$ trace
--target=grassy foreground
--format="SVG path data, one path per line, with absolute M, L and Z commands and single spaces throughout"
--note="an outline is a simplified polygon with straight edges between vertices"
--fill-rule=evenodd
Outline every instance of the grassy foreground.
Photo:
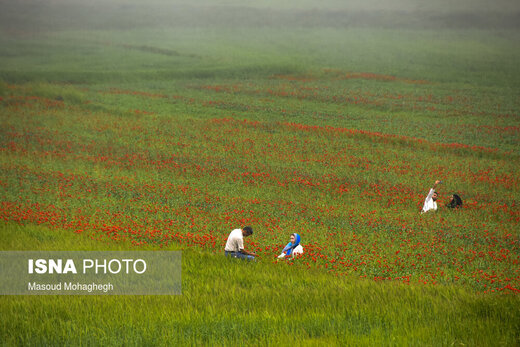
M 403 345 L 513 345 L 519 342 L 520 320 L 519 297 L 514 295 L 491 295 L 476 294 L 456 285 L 446 286 L 408 285 L 396 283 L 381 283 L 349 277 L 339 277 L 317 270 L 305 270 L 298 264 L 291 265 L 266 261 L 251 263 L 227 259 L 219 254 L 202 253 L 192 249 L 183 251 L 183 294 L 178 296 L 22 296 L 2 297 L 0 301 L 3 322 L 0 326 L 0 337 L 5 345 L 91 345 L 134 345 L 239 344 L 255 345 L 290 342 L 300 344 Z M 136 248 L 127 242 L 105 244 L 92 240 L 85 236 L 41 227 L 1 224 L 2 250 L 130 250 Z M 150 251 L 158 248 L 149 246 Z

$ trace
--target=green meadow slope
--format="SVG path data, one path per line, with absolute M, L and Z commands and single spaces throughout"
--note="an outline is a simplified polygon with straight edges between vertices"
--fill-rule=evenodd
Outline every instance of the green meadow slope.
M 182 296 L 1 296 L 1 339 L 8 345 L 37 345 L 264 344 L 291 341 L 301 344 L 396 345 L 517 345 L 520 340 L 518 295 L 520 291 L 519 211 L 520 53 L 517 9 L 505 0 L 498 11 L 482 0 L 479 13 L 459 5 L 448 12 L 441 1 L 405 9 L 388 5 L 373 11 L 360 1 L 347 7 L 333 0 L 317 10 L 312 2 L 276 6 L 270 1 L 237 5 L 219 2 L 183 3 L 114 1 L 109 3 L 0 2 L 0 244 L 2 250 L 183 250 Z M 225 239 L 232 229 L 249 224 L 256 230 L 245 246 L 261 255 L 259 263 L 236 262 L 222 256 Z M 274 259 L 293 232 L 300 233 L 306 254 L 292 263 L 277 263 Z M 419 215 L 426 193 L 435 179 L 442 179 L 438 212 Z M 457 191 L 465 201 L 462 210 L 451 211 L 444 207 L 450 194 Z

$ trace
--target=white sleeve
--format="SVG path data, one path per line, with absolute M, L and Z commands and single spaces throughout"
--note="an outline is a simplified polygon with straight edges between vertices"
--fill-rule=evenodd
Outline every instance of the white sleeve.
M 422 212 L 426 212 L 428 209 L 428 204 L 430 200 L 431 200 L 434 193 L 435 192 L 433 188 L 431 188 L 426 198 L 425 199 L 422 210 Z
M 238 250 L 241 251 L 239 250 L 244 250 L 244 247 L 243 238 L 237 238 L 236 243 L 237 241 Z
M 432 197 L 435 191 L 433 188 L 431 188 L 425 200 L 426 201 L 430 200 Z

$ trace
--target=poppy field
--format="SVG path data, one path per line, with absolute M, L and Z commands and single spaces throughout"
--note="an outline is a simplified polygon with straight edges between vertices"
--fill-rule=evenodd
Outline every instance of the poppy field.
M 505 291 L 515 293 L 520 290 L 518 239 L 519 210 L 517 202 L 519 179 L 515 174 L 519 161 L 513 148 L 518 142 L 518 126 L 512 121 L 516 115 L 490 113 L 491 126 L 482 115 L 478 126 L 471 123 L 474 114 L 458 116 L 464 120 L 455 127 L 448 120 L 467 106 L 450 98 L 403 96 L 406 101 L 395 105 L 400 96 L 382 94 L 370 97 L 339 95 L 328 90 L 326 74 L 309 82 L 286 76 L 269 76 L 260 83 L 187 86 L 185 91 L 198 95 L 183 95 L 114 88 L 83 91 L 71 86 L 54 87 L 55 96 L 36 96 L 31 85 L 6 84 L 3 98 L 2 185 L 1 219 L 28 225 L 42 225 L 86 234 L 97 240 L 129 241 L 137 247 L 147 244 L 162 246 L 174 243 L 221 253 L 229 230 L 251 224 L 257 233 L 245 243 L 265 261 L 271 261 L 292 232 L 301 234 L 307 252 L 296 262 L 303 267 L 319 267 L 336 275 L 419 283 L 446 284 L 461 283 L 479 292 Z M 322 105 L 348 106 L 352 104 L 368 113 L 373 104 L 378 114 L 366 130 L 336 125 L 356 115 L 338 115 L 331 126 L 319 112 Z M 412 107 L 425 114 L 421 128 L 435 128 L 438 136 L 417 137 L 416 129 L 407 129 L 402 110 Z M 427 191 L 436 179 L 441 179 L 439 210 L 422 216 L 419 212 Z M 444 206 L 453 190 L 464 198 L 463 209 L 451 211 Z M 395 112 L 404 131 L 385 133 L 377 123 L 393 122 Z M 114 112 L 94 110 L 103 100 L 129 108 Z M 363 74 L 354 78 L 385 83 L 404 83 Z M 71 89 L 83 99 L 70 103 L 60 95 Z M 475 144 L 463 136 L 484 138 Z M 410 116 L 408 122 L 421 122 L 415 118 Z M 512 143 L 500 147 L 501 141 Z
M 4 31 L 0 39 L 5 54 L 0 55 L 0 216 L 5 249 L 58 248 L 63 234 L 65 247 L 74 247 L 74 239 L 98 250 L 120 248 L 140 250 L 181 249 L 187 257 L 182 294 L 194 300 L 176 331 L 187 338 L 176 343 L 232 343 L 244 338 L 264 344 L 277 334 L 289 334 L 282 312 L 272 313 L 281 330 L 270 330 L 268 318 L 251 306 L 255 316 L 241 326 L 247 335 L 226 335 L 230 326 L 216 319 L 225 302 L 205 306 L 199 280 L 210 278 L 227 266 L 238 287 L 247 281 L 247 268 L 260 270 L 249 277 L 260 288 L 263 281 L 275 287 L 276 276 L 290 276 L 295 292 L 330 281 L 324 292 L 358 290 L 373 293 L 372 300 L 397 300 L 387 322 L 364 305 L 356 319 L 331 309 L 341 331 L 354 329 L 353 343 L 395 343 L 443 344 L 456 342 L 491 343 L 502 333 L 504 345 L 518 343 L 517 317 L 520 288 L 519 194 L 520 82 L 518 31 L 445 30 L 439 34 L 429 30 L 306 28 L 284 32 L 271 27 L 244 28 L 240 33 L 224 28 L 149 28 L 125 30 L 58 30 L 39 35 Z M 444 337 L 437 334 L 445 328 L 443 318 L 452 325 L 462 318 L 453 312 L 437 318 L 426 309 L 432 299 L 437 314 L 454 305 L 458 297 L 464 304 L 474 300 L 509 307 L 503 316 L 489 308 L 483 316 L 476 305 L 464 323 L 478 322 L 464 334 L 461 326 Z M 245 248 L 258 254 L 258 264 L 227 263 L 222 254 L 229 231 L 249 224 L 255 233 L 245 240 Z M 310 333 L 301 342 L 341 343 L 333 323 L 312 310 L 297 313 L 323 323 L 298 320 Z M 419 327 L 397 313 L 401 294 L 406 302 L 418 300 L 425 316 L 425 333 L 407 341 L 401 324 Z M 32 335 L 9 340 L 14 343 L 89 343 L 88 333 L 78 340 L 54 336 L 43 327 Z M 304 254 L 286 262 L 275 260 L 293 232 L 301 235 Z M 32 298 L 26 309 L 50 305 L 79 307 L 92 298 L 67 298 L 67 303 L 51 298 Z M 435 180 L 441 180 L 437 211 L 420 214 L 424 199 Z M 244 294 L 267 313 L 266 300 L 284 304 L 266 288 L 261 299 Z M 125 330 L 112 326 L 116 333 L 93 334 L 108 344 L 117 344 Z M 16 316 L 17 299 L 2 300 L 2 311 Z M 126 342 L 169 344 L 157 334 Z M 463 208 L 450 209 L 445 206 L 454 192 L 463 198 Z M 152 299 L 157 320 L 167 324 L 159 299 Z M 490 340 L 474 340 L 476 329 L 495 320 L 484 333 Z M 307 294 L 324 307 L 335 304 L 320 301 L 318 291 Z M 98 305 L 118 307 L 118 300 L 109 298 Z M 163 299 L 181 310 L 180 298 Z M 253 328 L 254 323 L 265 328 L 265 337 Z M 145 314 L 146 324 L 155 324 L 151 314 Z M 225 294 L 209 290 L 214 300 Z M 454 302 L 434 301 L 438 298 L 452 297 Z M 128 318 L 116 307 L 120 320 Z M 99 312 L 92 314 L 102 320 L 108 320 Z M 42 231 L 41 239 L 32 230 Z M 497 326 L 507 321 L 503 331 Z

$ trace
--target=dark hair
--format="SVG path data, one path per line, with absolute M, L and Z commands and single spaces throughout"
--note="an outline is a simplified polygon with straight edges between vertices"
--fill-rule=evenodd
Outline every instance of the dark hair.
M 241 229 L 245 231 L 250 235 L 254 234 L 253 233 L 253 229 L 250 226 L 246 226 Z
M 447 205 L 448 208 L 457 208 L 462 207 L 463 203 L 462 200 L 459 195 L 455 193 L 455 194 L 451 195 L 453 196 L 453 198 Z

